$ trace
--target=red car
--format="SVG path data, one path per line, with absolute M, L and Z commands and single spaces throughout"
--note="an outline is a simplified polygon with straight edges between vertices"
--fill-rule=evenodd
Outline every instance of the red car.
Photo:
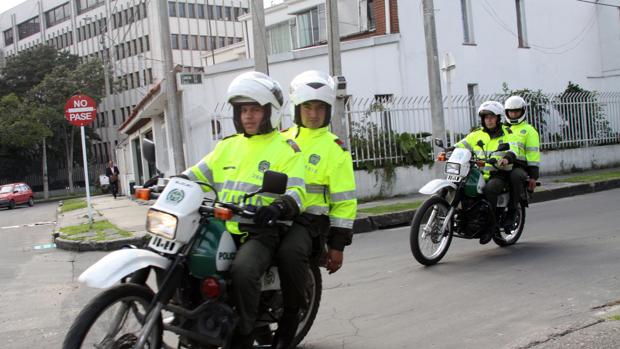
M 21 204 L 26 204 L 26 203 L 30 206 L 34 205 L 33 195 L 34 195 L 32 190 L 27 184 L 23 183 L 14 183 L 0 186 L 0 207 L 7 207 L 12 210 L 16 205 Z

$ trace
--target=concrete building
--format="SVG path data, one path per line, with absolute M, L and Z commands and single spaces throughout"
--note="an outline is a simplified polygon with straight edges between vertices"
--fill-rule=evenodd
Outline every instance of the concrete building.
M 448 52 L 453 58 L 454 67 L 450 69 L 452 94 L 474 97 L 486 94 L 501 93 L 504 81 L 512 89 L 526 88 L 548 92 L 561 92 L 571 80 L 589 90 L 620 91 L 620 66 L 617 59 L 620 53 L 618 8 L 587 2 L 559 0 L 539 1 L 517 0 L 480 1 L 468 0 L 435 0 L 435 15 L 440 62 Z M 427 70 L 421 1 L 375 0 L 338 0 L 343 75 L 347 78 L 347 93 L 353 98 L 385 99 L 428 95 Z M 229 112 L 224 105 L 226 88 L 236 75 L 253 69 L 253 39 L 251 15 L 241 16 L 244 50 L 240 45 L 209 54 L 205 71 L 186 78 L 186 84 L 179 85 L 183 101 L 183 124 L 186 164 L 193 164 L 213 148 L 217 141 L 233 131 Z M 328 70 L 325 6 L 323 0 L 289 0 L 276 2 L 265 10 L 270 75 L 279 81 L 285 89 L 296 74 L 308 69 Z M 157 102 L 152 98 L 122 131 L 138 144 L 153 129 L 158 151 L 158 168 L 168 175 L 171 161 L 162 124 L 154 118 Z
M 3 61 L 19 52 L 42 44 L 51 45 L 59 49 L 68 51 L 85 59 L 99 57 L 107 67 L 109 79 L 106 96 L 98 106 L 98 116 L 93 126 L 103 141 L 93 143 L 94 163 L 105 163 L 109 158 L 119 162 L 124 159 L 116 159 L 116 147 L 125 141 L 126 137 L 118 132 L 118 127 L 126 121 L 134 111 L 135 107 L 164 76 L 163 67 L 163 51 L 161 45 L 158 0 L 29 0 L 0 14 L 0 28 L 2 35 L 0 42 L 0 57 Z M 193 72 L 202 72 L 204 68 L 203 53 L 240 43 L 243 39 L 242 30 L 238 17 L 248 12 L 248 0 L 180 0 L 167 2 L 174 63 L 180 71 Z

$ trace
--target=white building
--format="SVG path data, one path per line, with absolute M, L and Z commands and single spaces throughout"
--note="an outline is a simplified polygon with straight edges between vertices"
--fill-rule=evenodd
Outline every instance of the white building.
M 513 89 L 527 88 L 549 92 L 563 91 L 570 80 L 589 90 L 620 91 L 620 46 L 618 8 L 585 2 L 561 0 L 534 1 L 530 0 L 435 0 L 435 16 L 440 63 L 446 53 L 451 53 L 456 67 L 451 71 L 452 93 L 471 96 L 501 92 L 504 81 Z M 338 0 L 343 74 L 348 81 L 347 92 L 354 98 L 382 98 L 428 95 L 427 70 L 422 7 L 420 1 L 376 0 Z M 245 46 L 245 59 L 239 57 L 243 52 L 240 47 L 226 49 L 209 56 L 209 60 L 216 58 L 216 64 L 209 62 L 204 73 L 190 79 L 194 84 L 180 85 L 183 101 L 183 124 L 186 164 L 191 165 L 212 149 L 218 139 L 232 132 L 229 124 L 218 122 L 216 115 L 229 112 L 218 112 L 218 106 L 225 102 L 225 91 L 231 80 L 240 73 L 253 69 L 253 40 L 251 15 L 240 17 Z M 265 10 L 270 75 L 280 82 L 286 91 L 289 83 L 296 74 L 308 69 L 329 70 L 326 45 L 326 23 L 324 0 L 286 0 Z M 168 174 L 173 174 L 162 123 L 152 116 L 158 113 L 152 110 L 158 104 L 151 101 L 122 131 L 138 144 L 140 139 L 154 130 L 158 153 L 158 168 Z M 217 64 L 218 58 L 233 61 Z
M 116 147 L 126 139 L 117 130 L 132 114 L 136 106 L 163 77 L 163 57 L 160 34 L 160 17 L 156 0 L 29 0 L 0 14 L 0 28 L 2 35 L 0 42 L 0 57 L 3 61 L 19 52 L 41 44 L 51 45 L 78 55 L 84 59 L 98 57 L 108 65 L 110 82 L 106 97 L 98 107 L 98 116 L 94 126 L 103 141 L 93 144 L 94 162 L 103 163 L 110 159 L 119 160 L 121 168 L 127 165 L 123 159 L 115 159 Z M 238 17 L 248 12 L 248 0 L 180 0 L 167 2 L 174 62 L 182 71 L 199 72 L 204 70 L 203 53 L 241 42 L 243 37 Z

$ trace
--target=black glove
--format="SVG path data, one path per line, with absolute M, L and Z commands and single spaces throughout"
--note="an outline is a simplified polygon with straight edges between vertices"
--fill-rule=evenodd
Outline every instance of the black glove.
M 254 223 L 255 223 L 261 227 L 266 227 L 275 225 L 276 221 L 283 215 L 284 208 L 281 203 L 275 203 L 275 202 L 267 206 L 259 207 L 253 219 Z

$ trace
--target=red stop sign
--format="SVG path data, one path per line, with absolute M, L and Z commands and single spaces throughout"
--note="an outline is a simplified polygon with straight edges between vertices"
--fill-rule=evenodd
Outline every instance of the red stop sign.
M 88 96 L 84 95 L 75 95 L 69 98 L 65 106 L 65 117 L 72 125 L 77 126 L 87 126 L 95 120 L 96 116 L 96 104 L 94 100 Z

